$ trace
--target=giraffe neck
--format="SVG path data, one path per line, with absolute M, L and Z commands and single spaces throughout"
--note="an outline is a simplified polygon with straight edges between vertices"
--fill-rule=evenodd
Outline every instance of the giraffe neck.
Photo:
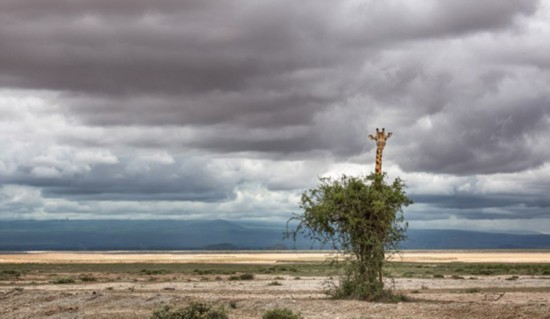
M 383 147 L 377 147 L 376 156 L 376 163 L 375 170 L 376 174 L 382 174 L 382 157 Z

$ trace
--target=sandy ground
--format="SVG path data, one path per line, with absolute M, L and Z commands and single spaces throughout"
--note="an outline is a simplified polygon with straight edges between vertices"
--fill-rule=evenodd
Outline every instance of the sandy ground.
M 20 319 L 35 318 L 62 318 L 111 319 L 150 318 L 154 310 L 166 305 L 184 306 L 193 301 L 203 301 L 225 306 L 231 319 L 244 319 L 261 318 L 264 312 L 275 307 L 289 308 L 296 312 L 300 312 L 305 319 L 429 318 L 550 318 L 550 276 L 520 276 L 515 280 L 510 280 L 509 276 L 482 276 L 467 279 L 437 278 L 422 279 L 416 278 L 397 278 L 394 283 L 396 290 L 410 297 L 413 301 L 389 304 L 347 300 L 331 300 L 321 291 L 329 278 L 321 277 L 303 277 L 268 275 L 257 275 L 252 281 L 229 281 L 227 275 L 214 275 L 204 276 L 179 273 L 156 275 L 91 273 L 98 281 L 69 284 L 52 284 L 52 276 L 76 276 L 73 274 L 32 272 L 16 279 L 0 281 L 0 318 Z M 2 262 L 165 262 L 243 262 L 270 263 L 284 261 L 324 260 L 325 255 L 317 253 L 288 253 L 200 254 L 178 253 L 146 254 L 94 253 L 87 254 L 71 253 L 31 253 L 0 256 Z M 407 252 L 402 257 L 404 261 L 447 262 L 459 261 L 470 262 L 549 262 L 549 254 L 544 252 L 436 252 Z M 272 285 L 275 280 L 281 285 Z
M 256 263 L 265 264 L 283 262 L 323 261 L 331 254 L 314 252 L 289 252 L 271 253 L 259 252 L 197 253 L 181 252 L 159 253 L 141 253 L 101 252 L 93 253 L 71 252 L 30 252 L 22 254 L 0 254 L 0 263 L 132 263 L 141 262 L 146 263 L 150 262 L 159 263 Z M 521 251 L 516 252 L 512 251 L 406 251 L 392 257 L 394 261 L 413 262 L 475 262 L 538 263 L 550 263 L 550 251 L 535 251 L 531 252 Z
M 305 319 L 316 318 L 366 319 L 370 318 L 550 318 L 550 278 L 521 277 L 513 282 L 503 277 L 486 277 L 473 280 L 438 279 L 396 279 L 395 288 L 413 298 L 413 301 L 394 304 L 377 303 L 347 300 L 331 300 L 321 291 L 327 278 L 318 277 L 296 278 L 289 276 L 278 277 L 267 275 L 258 275 L 253 281 L 230 281 L 225 277 L 213 278 L 163 275 L 156 276 L 154 281 L 146 277 L 100 278 L 98 282 L 61 285 L 44 282 L 38 277 L 0 285 L 0 318 L 125 318 L 149 318 L 154 310 L 166 305 L 184 306 L 191 301 L 204 301 L 225 306 L 231 318 L 253 319 L 260 318 L 265 311 L 277 307 L 285 307 L 301 313 Z M 282 285 L 270 286 L 275 279 Z M 235 309 L 230 307 L 231 302 L 237 305 Z

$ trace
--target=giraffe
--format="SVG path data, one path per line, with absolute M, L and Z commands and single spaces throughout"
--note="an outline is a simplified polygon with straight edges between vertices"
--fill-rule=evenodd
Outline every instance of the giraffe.
M 386 134 L 385 133 L 385 127 L 384 129 L 383 127 L 381 131 L 380 132 L 378 128 L 376 128 L 376 136 L 370 135 L 369 136 L 370 139 L 375 141 L 377 145 L 376 156 L 376 160 L 375 173 L 378 174 L 382 174 L 382 155 L 383 149 L 385 146 L 387 140 L 392 136 L 392 135 L 391 131 Z
M 375 173 L 381 176 L 382 172 L 382 154 L 387 140 L 392 136 L 392 132 L 385 133 L 385 127 L 380 131 L 376 127 L 376 136 L 369 135 L 369 139 L 373 140 L 377 143 L 376 158 Z M 383 276 L 381 272 L 379 274 L 379 282 L 383 285 Z M 380 253 L 383 255 L 384 254 L 383 249 Z

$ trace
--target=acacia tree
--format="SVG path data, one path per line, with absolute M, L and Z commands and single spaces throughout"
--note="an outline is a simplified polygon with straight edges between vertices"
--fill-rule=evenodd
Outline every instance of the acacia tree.
M 398 177 L 391 185 L 385 182 L 386 174 L 372 174 L 362 178 L 343 176 L 339 179 L 321 178 L 318 187 L 307 191 L 302 194 L 300 206 L 304 214 L 294 216 L 291 220 L 297 220 L 298 224 L 295 230 L 287 233 L 295 239 L 299 235 L 319 241 L 325 245 L 329 245 L 338 252 L 337 265 L 342 266 L 339 284 L 334 286 L 329 292 L 335 297 L 374 300 L 383 296 L 384 286 L 382 279 L 386 251 L 395 251 L 399 242 L 404 239 L 407 226 L 403 216 L 403 208 L 413 203 L 406 195 L 404 183 Z

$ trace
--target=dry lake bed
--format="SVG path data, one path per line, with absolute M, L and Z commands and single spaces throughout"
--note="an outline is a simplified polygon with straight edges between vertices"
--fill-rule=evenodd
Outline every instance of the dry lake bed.
M 275 308 L 289 308 L 306 318 L 485 318 L 550 318 L 550 251 L 407 251 L 393 258 L 387 269 L 395 277 L 386 284 L 408 297 L 409 301 L 397 303 L 378 303 L 349 300 L 332 300 L 323 293 L 323 287 L 337 274 L 324 262 L 330 255 L 317 252 L 234 252 L 210 253 L 170 252 L 148 253 L 122 252 L 39 252 L 8 254 L 0 254 L 0 318 L 150 318 L 154 311 L 166 305 L 182 307 L 193 301 L 201 301 L 224 306 L 231 318 L 261 318 L 265 311 Z

